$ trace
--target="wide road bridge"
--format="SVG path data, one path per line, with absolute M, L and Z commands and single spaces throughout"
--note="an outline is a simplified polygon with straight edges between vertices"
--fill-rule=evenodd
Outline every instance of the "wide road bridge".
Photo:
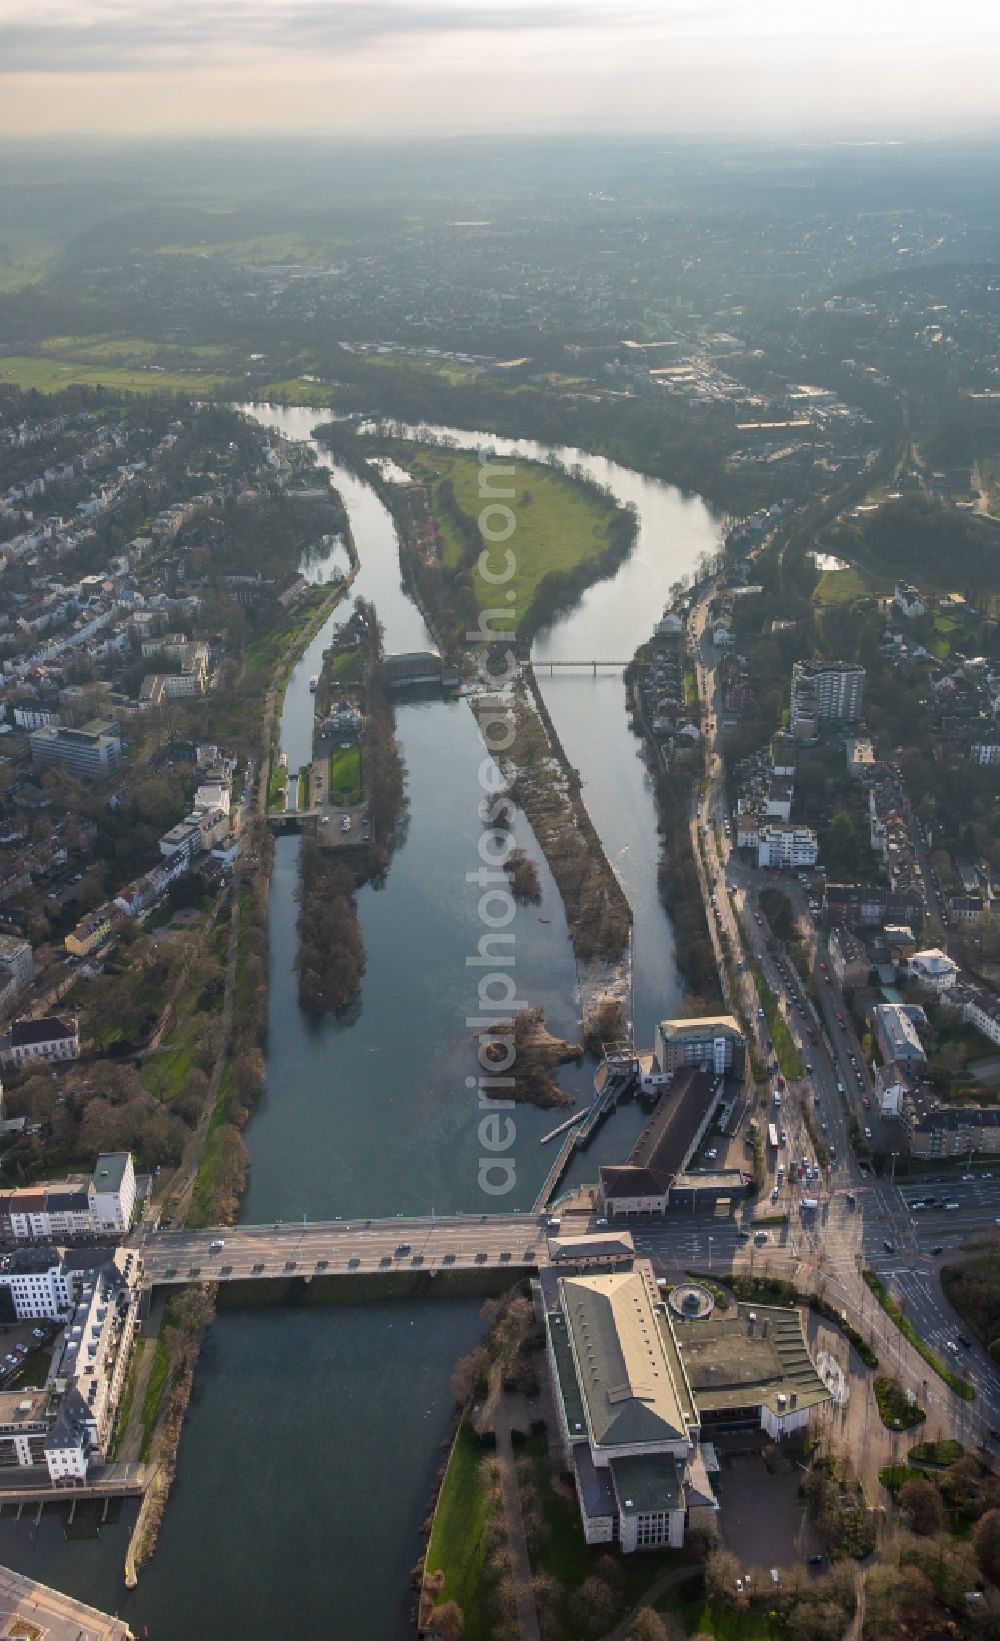
M 196 1280 L 229 1280 L 381 1272 L 391 1269 L 513 1268 L 530 1270 L 549 1262 L 546 1230 L 548 1215 L 529 1214 L 394 1218 L 386 1220 L 358 1218 L 321 1223 L 307 1221 L 212 1229 L 144 1231 L 133 1244 L 142 1252 L 147 1285 L 180 1284 Z M 586 1229 L 589 1216 L 581 1216 L 578 1229 Z

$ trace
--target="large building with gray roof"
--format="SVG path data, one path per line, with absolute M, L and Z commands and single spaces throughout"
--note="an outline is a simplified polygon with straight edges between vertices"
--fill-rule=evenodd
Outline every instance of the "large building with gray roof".
M 719 1506 L 710 1477 L 720 1468 L 709 1436 L 761 1428 L 775 1441 L 805 1425 L 831 1398 L 809 1355 L 800 1310 L 739 1306 L 722 1316 L 675 1323 L 648 1261 L 638 1259 L 630 1270 L 562 1276 L 550 1269 L 541 1274 L 541 1293 L 562 1456 L 574 1479 L 586 1542 L 619 1542 L 623 1553 L 665 1546 L 680 1548 L 689 1529 L 714 1530 Z

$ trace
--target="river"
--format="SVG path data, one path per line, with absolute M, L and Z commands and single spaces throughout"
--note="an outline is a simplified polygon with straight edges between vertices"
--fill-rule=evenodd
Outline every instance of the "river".
M 478 1304 L 460 1299 L 220 1312 L 204 1351 L 158 1551 L 127 1596 L 120 1575 L 131 1512 L 102 1529 L 103 1554 L 85 1540 L 65 1538 L 62 1515 L 49 1511 L 38 1528 L 0 1520 L 0 1559 L 125 1616 L 156 1641 L 240 1641 L 299 1633 L 353 1641 L 391 1641 L 408 1633 L 406 1586 L 448 1416 L 450 1366 L 478 1337 Z M 247 1133 L 252 1168 L 241 1215 L 244 1221 L 530 1207 L 552 1155 L 537 1143 L 559 1115 L 518 1107 L 515 1189 L 500 1202 L 485 1200 L 478 1184 L 477 1112 L 465 1082 L 477 972 L 466 965 L 479 937 L 478 889 L 465 880 L 478 858 L 481 744 L 467 703 L 428 695 L 401 698 L 396 724 L 407 773 L 408 821 L 384 885 L 358 896 L 367 960 L 357 1016 L 312 1026 L 299 1012 L 295 992 L 297 838 L 277 841 L 269 907 L 269 1028 L 267 1090 Z M 635 1030 L 641 1045 L 679 997 L 670 925 L 658 901 L 656 812 L 640 744 L 627 727 L 622 675 L 573 672 L 539 680 L 567 754 L 582 774 L 584 798 L 634 910 Z M 534 643 L 536 659 L 627 659 L 648 635 L 674 581 L 718 545 L 722 524 L 700 500 L 603 459 L 565 448 L 553 453 L 637 508 L 638 537 L 630 557 Z M 317 447 L 347 508 L 362 565 L 353 590 L 375 603 L 391 651 L 431 644 L 420 613 L 401 587 L 393 521 L 370 486 Z M 572 1036 L 579 1025 L 577 977 L 560 898 L 541 858 L 542 904 L 518 909 L 514 925 L 518 994 L 544 1006 L 551 1029 Z M 293 770 L 309 756 L 313 705 L 308 686 L 341 608 L 301 658 L 285 697 L 280 739 Z M 638 1107 L 622 1107 L 568 1177 L 592 1179 L 599 1160 L 623 1155 L 642 1120 Z M 515 459 L 546 460 L 546 446 L 425 427 L 420 435 L 491 447 Z M 308 408 L 247 407 L 290 438 L 308 439 L 322 414 Z M 568 1066 L 559 1077 L 566 1090 L 586 1097 L 592 1071 Z M 317 580 L 342 561 L 338 550 L 305 568 Z M 539 859 L 530 829 L 521 818 L 517 838 Z

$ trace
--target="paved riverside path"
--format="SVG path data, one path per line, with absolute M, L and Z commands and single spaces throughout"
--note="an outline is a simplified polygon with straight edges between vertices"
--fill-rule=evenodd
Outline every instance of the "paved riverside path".
M 494 1363 L 491 1372 L 491 1387 L 490 1398 L 493 1403 L 492 1423 L 496 1439 L 495 1455 L 499 1474 L 505 1529 L 511 1561 L 511 1578 L 517 1616 L 519 1641 L 541 1641 L 532 1581 L 532 1570 L 525 1532 L 511 1436 L 511 1429 L 508 1404 L 500 1383 L 501 1363 Z
M 132 1641 L 132 1633 L 124 1621 L 112 1617 L 47 1586 L 4 1567 L 0 1567 L 0 1628 L 4 1635 L 22 1633 L 14 1626 L 17 1619 L 27 1626 L 25 1634 L 45 1636 L 45 1641 Z

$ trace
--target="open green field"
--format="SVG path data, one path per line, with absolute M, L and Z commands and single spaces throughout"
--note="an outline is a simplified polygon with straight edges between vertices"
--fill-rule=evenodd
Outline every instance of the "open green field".
M 336 748 L 330 753 L 329 793 L 330 799 L 353 805 L 361 802 L 362 788 L 362 761 L 360 745 Z
M 262 402 L 329 407 L 333 390 L 331 384 L 320 381 L 310 381 L 297 376 L 253 386 L 252 397 Z
M 363 355 L 364 364 L 379 368 L 396 368 L 433 376 L 451 385 L 464 385 L 476 379 L 481 373 L 481 367 L 452 360 L 435 360 L 403 353 L 367 353 Z
M 826 606 L 850 603 L 865 597 L 871 590 L 869 582 L 853 566 L 842 570 L 824 570 L 813 592 L 813 602 L 820 606 Z
M 426 1556 L 427 1572 L 443 1571 L 445 1576 L 442 1600 L 456 1600 L 464 1615 L 463 1641 L 489 1641 L 491 1630 L 486 1593 L 486 1544 L 485 1531 L 489 1508 L 488 1497 L 480 1469 L 485 1453 L 464 1425 L 456 1438 L 440 1493 Z
M 151 248 L 163 255 L 209 257 L 236 264 L 297 264 L 305 266 L 325 266 L 333 254 L 347 243 L 345 236 L 327 235 L 316 236 L 303 232 L 292 230 L 215 241 L 211 239 L 197 242 L 159 244 Z
M 103 365 L 99 362 L 87 363 L 48 356 L 0 355 L 0 386 L 7 383 L 26 391 L 54 394 L 74 385 L 109 387 L 129 393 L 178 393 L 194 397 L 215 392 L 221 387 L 236 388 L 235 379 L 206 370 L 170 370 L 148 365 Z
M 361 678 L 363 667 L 364 655 L 362 649 L 358 648 L 344 651 L 333 659 L 329 668 L 330 677 L 342 683 L 355 682 Z
M 207 360 L 216 360 L 226 355 L 226 348 L 212 344 L 194 344 L 187 346 L 161 343 L 144 338 L 120 337 L 102 334 L 82 336 L 54 336 L 45 338 L 40 344 L 44 352 L 65 360 L 79 360 L 84 362 L 108 360 L 121 360 L 138 363 L 159 359 L 163 362 L 171 356 L 194 357 Z
M 508 542 L 492 544 L 492 565 L 503 569 L 505 548 L 509 548 L 516 560 L 513 576 L 503 585 L 503 594 L 521 626 L 545 577 L 553 572 L 570 572 L 601 554 L 609 546 L 609 532 L 617 519 L 617 507 L 579 486 L 570 476 L 551 468 L 518 460 L 511 475 L 497 475 L 492 479 L 493 505 L 510 507 L 517 524 Z M 436 519 L 445 543 L 445 562 L 452 567 L 460 563 L 467 546 L 441 492 L 443 483 L 450 480 L 458 507 L 475 522 L 486 504 L 480 494 L 480 463 L 475 453 L 413 445 L 405 445 L 403 459 L 408 471 L 431 488 Z M 499 590 L 474 575 L 473 584 L 480 609 L 497 604 Z M 498 514 L 486 523 L 498 532 L 503 528 L 503 516 Z
M 12 292 L 41 281 L 47 272 L 50 264 L 62 249 L 63 241 L 52 234 L 27 228 L 21 229 L 6 227 L 0 231 L 0 293 Z

